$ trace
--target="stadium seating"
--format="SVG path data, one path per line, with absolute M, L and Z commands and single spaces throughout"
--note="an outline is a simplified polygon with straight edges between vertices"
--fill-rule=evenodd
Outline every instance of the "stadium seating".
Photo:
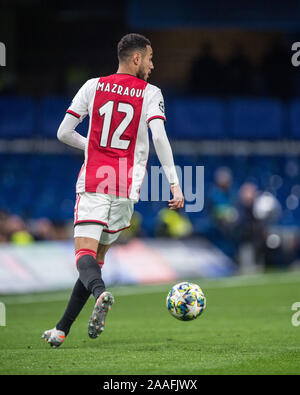
M 168 132 L 172 138 L 183 139 L 218 139 L 226 136 L 225 119 L 225 106 L 223 101 L 215 99 L 191 98 L 182 99 L 178 98 L 170 101 L 167 106 L 167 126 Z
M 68 220 L 72 221 L 75 198 L 75 184 L 82 161 L 82 157 L 67 155 L 2 154 L 0 158 L 0 208 L 5 209 L 12 213 L 21 215 L 25 218 L 34 218 L 47 217 L 57 222 Z M 237 191 L 242 183 L 249 181 L 256 183 L 260 189 L 272 191 L 280 201 L 284 213 L 280 223 L 287 225 L 299 224 L 300 218 L 300 206 L 288 207 L 287 202 L 288 197 L 293 194 L 296 201 L 300 196 L 300 187 L 299 183 L 300 165 L 299 159 L 293 157 L 251 156 L 202 156 L 193 155 L 189 157 L 179 155 L 174 158 L 177 165 L 182 166 L 193 163 L 205 167 L 205 199 L 208 195 L 208 191 L 212 187 L 214 171 L 221 166 L 227 166 L 232 170 L 235 190 Z M 147 235 L 152 236 L 155 230 L 157 214 L 160 209 L 166 206 L 165 202 L 151 202 L 146 201 L 138 203 L 135 208 L 143 215 L 143 228 Z M 205 202 L 203 212 L 188 214 L 197 233 L 203 233 L 209 226 L 209 220 L 207 216 L 207 202 Z M 148 165 L 157 164 L 156 156 L 150 156 Z M 149 180 L 149 190 L 151 185 Z
M 37 113 L 36 102 L 32 98 L 28 97 L 20 97 L 0 96 L 0 138 L 30 138 L 35 136 L 37 131 L 36 129 L 37 125 Z
M 39 107 L 39 115 L 38 120 L 40 137 L 47 138 L 56 138 L 58 128 L 61 122 L 65 115 L 66 111 L 70 104 L 70 100 L 63 97 L 59 97 L 51 96 L 52 97 L 47 97 L 40 101 L 38 105 Z M 86 134 L 88 127 L 88 117 L 76 128 L 81 133 Z
M 168 136 L 172 139 L 198 141 L 209 139 L 218 140 L 227 139 L 250 140 L 265 139 L 273 141 L 284 138 L 300 139 L 300 99 L 285 103 L 269 98 L 260 99 L 236 98 L 225 100 L 209 98 L 174 97 L 168 99 L 166 108 Z M 21 215 L 25 218 L 33 218 L 48 217 L 55 221 L 72 220 L 75 197 L 75 182 L 82 163 L 82 155 L 60 154 L 17 154 L 1 153 L 0 158 L 0 209 L 5 209 L 12 213 Z M 262 190 L 270 190 L 276 195 L 282 205 L 283 213 L 281 223 L 287 225 L 297 224 L 300 220 L 300 209 L 298 202 L 300 195 L 300 162 L 299 157 L 251 155 L 200 155 L 195 154 L 175 155 L 175 163 L 180 166 L 200 165 L 205 167 L 205 197 L 212 184 L 214 171 L 221 166 L 228 166 L 232 171 L 236 191 L 244 181 L 253 181 Z M 70 101 L 62 97 L 46 97 L 40 100 L 24 97 L 1 96 L 0 101 L 0 139 L 27 138 L 40 138 L 55 139 L 58 126 Z M 136 206 L 136 210 L 141 212 L 144 219 L 143 228 L 147 235 L 154 235 L 157 215 L 160 208 L 165 207 L 165 202 L 139 202 Z M 189 215 L 197 233 L 205 232 L 210 225 L 204 204 L 204 211 Z M 77 129 L 83 134 L 87 132 L 88 116 Z M 148 166 L 159 165 L 156 155 L 150 155 Z
M 166 100 L 167 131 L 170 139 L 187 140 L 210 140 L 219 139 L 256 140 L 260 139 L 267 140 L 277 140 L 283 138 L 300 139 L 300 100 L 295 100 L 285 104 L 279 100 L 270 98 L 233 98 L 229 99 L 180 97 L 171 97 Z M 65 97 L 50 96 L 37 100 L 27 97 L 1 96 L 0 101 L 0 138 L 10 139 L 15 138 L 46 138 L 55 139 L 58 127 L 71 101 Z M 88 128 L 88 117 L 77 127 L 79 132 L 86 135 Z
M 288 112 L 290 128 L 291 138 L 298 139 L 300 139 L 300 100 L 295 100 L 293 101 L 292 101 L 289 107 L 289 114 Z
M 57 97 L 47 97 L 40 101 L 39 106 L 39 129 L 40 133 L 43 137 L 52 138 L 56 138 L 57 131 L 60 124 L 70 103 L 70 101 L 65 98 Z
M 278 139 L 284 137 L 283 128 L 283 111 L 281 101 L 274 99 L 235 99 L 230 101 L 229 105 L 229 109 L 231 117 L 230 123 L 230 127 L 232 131 L 232 138 L 237 139 L 257 139 Z

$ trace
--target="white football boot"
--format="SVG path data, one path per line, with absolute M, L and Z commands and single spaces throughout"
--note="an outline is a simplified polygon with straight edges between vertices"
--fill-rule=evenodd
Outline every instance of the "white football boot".
M 49 330 L 47 330 L 43 333 L 42 337 L 52 348 L 56 348 L 58 347 L 64 342 L 65 338 L 66 337 L 64 332 L 55 328 Z
M 98 337 L 104 330 L 106 316 L 111 307 L 114 302 L 114 296 L 109 292 L 106 291 L 101 294 L 97 300 L 92 314 L 88 326 L 88 333 L 89 337 L 94 339 Z

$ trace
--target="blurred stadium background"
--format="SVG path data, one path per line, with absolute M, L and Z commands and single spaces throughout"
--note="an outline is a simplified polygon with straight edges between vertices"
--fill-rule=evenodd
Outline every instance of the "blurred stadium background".
M 165 99 L 167 121 L 166 128 L 173 148 L 176 164 L 180 166 L 205 166 L 204 209 L 197 213 L 173 213 L 166 209 L 166 202 L 141 202 L 137 204 L 131 230 L 123 232 L 117 245 L 109 253 L 104 267 L 107 284 L 154 283 L 196 277 L 215 277 L 246 273 L 297 269 L 300 256 L 299 220 L 300 216 L 300 68 L 292 65 L 292 44 L 300 40 L 300 6 L 298 1 L 291 1 L 266 3 L 254 0 L 246 6 L 237 0 L 201 2 L 172 0 L 145 2 L 135 0 L 87 3 L 76 1 L 45 2 L 40 0 L 2 1 L 0 11 L 0 41 L 6 45 L 6 66 L 0 69 L 0 293 L 20 292 L 71 287 L 76 275 L 73 260 L 73 211 L 75 199 L 75 182 L 83 160 L 83 154 L 58 142 L 56 138 L 57 129 L 72 98 L 82 84 L 90 78 L 115 72 L 117 67 L 116 46 L 120 38 L 128 32 L 141 32 L 151 40 L 154 51 L 154 71 L 149 82 L 162 88 Z M 159 164 L 152 149 L 148 166 Z M 87 119 L 77 129 L 84 134 L 87 130 Z

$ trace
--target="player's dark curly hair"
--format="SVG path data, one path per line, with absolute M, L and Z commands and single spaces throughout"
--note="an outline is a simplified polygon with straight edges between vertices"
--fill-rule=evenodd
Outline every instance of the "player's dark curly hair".
M 142 35 L 135 33 L 131 33 L 126 35 L 119 41 L 117 49 L 118 49 L 118 56 L 119 62 L 122 62 L 127 61 L 134 51 L 139 50 L 146 50 L 146 46 L 149 45 L 151 46 L 149 39 L 148 39 Z

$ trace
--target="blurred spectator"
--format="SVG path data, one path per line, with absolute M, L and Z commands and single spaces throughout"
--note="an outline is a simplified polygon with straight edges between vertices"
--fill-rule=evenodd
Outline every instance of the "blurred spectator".
M 264 270 L 265 267 L 286 267 L 292 263 L 296 258 L 299 245 L 294 237 L 290 235 L 288 244 L 279 233 L 271 228 L 279 221 L 281 214 L 281 207 L 279 202 L 274 195 L 268 192 L 260 193 L 255 183 L 247 182 L 243 183 L 237 193 L 232 186 L 232 175 L 231 170 L 225 167 L 221 167 L 216 170 L 214 178 L 214 184 L 211 188 L 208 195 L 208 211 L 211 221 L 211 228 L 207 235 L 210 240 L 226 254 L 236 261 L 239 267 L 240 273 L 253 273 Z
M 77 62 L 75 66 L 74 64 L 66 69 L 65 78 L 66 90 L 69 96 L 70 95 L 74 95 L 88 78 L 89 78 L 89 70 L 85 67 L 84 66 L 80 67 L 78 61 Z
M 1 210 L 0 211 L 0 243 L 3 243 L 8 242 L 8 236 L 6 232 L 5 226 L 8 215 L 5 211 Z
M 274 229 L 269 229 L 269 231 L 266 240 L 266 254 L 265 259 L 266 267 L 269 267 L 281 269 L 288 269 L 286 268 L 296 269 L 299 264 L 299 246 L 300 248 L 299 239 L 299 235 L 293 230 L 276 228 Z
M 16 215 L 12 215 L 14 216 L 8 216 L 5 221 L 5 229 L 7 236 L 8 240 L 15 244 L 22 245 L 26 245 L 32 243 L 34 240 L 31 234 L 30 234 L 24 221 L 22 218 Z
M 74 231 L 74 226 L 73 221 L 68 222 L 62 221 L 58 221 L 54 223 L 55 235 L 55 240 L 71 240 L 73 239 Z
M 236 46 L 232 56 L 224 66 L 213 54 L 211 43 L 207 42 L 202 44 L 199 55 L 193 60 L 188 81 L 188 93 L 199 96 L 210 95 L 218 95 L 222 94 L 243 96 L 247 95 L 270 96 L 278 97 L 282 99 L 287 99 L 293 96 L 295 82 L 297 77 L 296 72 L 296 68 L 291 66 L 291 54 L 290 49 L 285 47 L 280 41 L 274 40 L 265 52 L 260 66 L 254 66 L 245 52 L 244 47 L 239 44 Z
M 240 187 L 238 205 L 238 220 L 237 233 L 239 237 L 237 259 L 241 273 L 251 273 L 263 270 L 265 266 L 266 252 L 267 227 L 266 226 L 272 215 L 272 209 L 269 205 L 271 204 L 271 197 L 268 195 L 269 201 L 260 199 L 259 191 L 256 185 L 247 181 Z
M 272 44 L 269 50 L 265 55 L 262 61 L 261 69 L 262 75 L 266 85 L 265 89 L 267 95 L 279 97 L 282 99 L 288 99 L 292 94 L 293 80 L 293 69 L 291 63 L 291 54 L 290 50 L 287 50 L 283 44 L 275 40 Z
M 264 221 L 266 223 L 275 223 L 281 214 L 281 208 L 280 204 L 273 194 L 269 192 L 264 192 L 257 197 L 254 202 L 253 207 L 253 216 L 258 220 Z
M 35 241 L 65 240 L 72 239 L 73 238 L 73 224 L 68 222 L 54 224 L 47 218 L 43 218 L 26 222 L 19 215 L 11 215 L 0 209 L 0 243 L 12 243 L 22 245 L 30 244 Z
M 53 240 L 56 238 L 56 234 L 55 229 L 51 221 L 47 218 L 42 218 L 32 222 L 31 227 L 31 231 L 35 240 L 38 241 Z
M 141 228 L 143 218 L 140 212 L 135 211 L 132 216 L 131 221 L 130 227 L 122 231 L 117 241 L 118 244 L 125 244 L 132 239 L 136 237 L 142 236 L 142 226 Z
M 283 247 L 285 255 L 285 259 L 286 263 L 285 267 L 290 267 L 288 268 L 295 271 L 300 270 L 300 236 L 299 229 L 290 232 L 286 231 L 284 232 L 284 236 L 286 236 L 282 239 L 286 239 L 288 240 L 284 240 Z
M 249 95 L 253 94 L 254 78 L 254 68 L 251 62 L 245 53 L 244 49 L 241 45 L 237 45 L 234 52 L 232 57 L 227 63 L 225 67 L 225 79 L 226 89 L 225 93 L 229 95 Z
M 8 68 L 0 68 L 0 92 L 2 95 L 11 94 L 15 93 L 17 88 L 16 89 L 17 81 L 17 74 L 8 70 L 6 69 Z
M 232 173 L 230 169 L 226 167 L 219 167 L 214 174 L 214 182 L 208 194 L 208 213 L 210 217 L 212 226 L 209 237 L 211 241 L 224 251 L 229 256 L 233 257 L 235 253 L 236 243 L 235 229 L 237 218 L 237 211 L 235 207 L 236 194 L 233 187 Z
M 218 60 L 214 57 L 211 44 L 209 42 L 205 42 L 202 46 L 199 55 L 193 61 L 189 77 L 188 84 L 188 93 L 195 95 L 215 95 L 221 92 L 222 75 L 221 77 L 222 67 Z
M 186 238 L 192 235 L 193 229 L 192 224 L 187 216 L 180 212 L 172 210 L 168 208 L 164 208 L 159 211 L 157 224 L 155 232 L 157 237 L 166 237 L 175 239 L 179 239 Z
M 214 183 L 209 194 L 209 208 L 212 216 L 215 222 L 219 225 L 224 226 L 234 223 L 236 219 L 236 211 L 234 207 L 235 203 L 235 194 L 233 188 L 232 173 L 230 169 L 226 167 L 221 167 L 216 170 L 214 177 Z

